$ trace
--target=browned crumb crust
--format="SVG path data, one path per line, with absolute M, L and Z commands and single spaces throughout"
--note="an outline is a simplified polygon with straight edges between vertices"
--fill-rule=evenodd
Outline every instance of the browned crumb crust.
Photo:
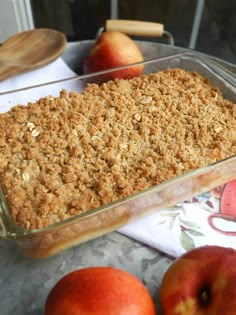
M 235 105 L 223 98 L 218 89 L 211 87 L 208 81 L 196 73 L 178 69 L 168 70 L 131 79 L 110 81 L 101 85 L 89 84 L 82 93 L 67 93 L 62 91 L 60 97 L 47 97 L 26 106 L 16 106 L 8 112 L 0 115 L 0 180 L 13 220 L 20 226 L 27 229 L 40 228 L 129 195 L 189 171 L 236 154 L 236 120 Z

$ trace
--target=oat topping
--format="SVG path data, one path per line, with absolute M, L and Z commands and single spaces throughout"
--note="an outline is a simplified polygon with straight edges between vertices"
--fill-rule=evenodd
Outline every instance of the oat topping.
M 27 172 L 23 172 L 22 175 L 22 179 L 27 182 L 28 182 L 30 178 L 29 179 L 29 174 Z
M 145 96 L 141 98 L 140 103 L 143 104 L 148 104 L 152 101 L 152 97 L 150 96 Z
M 27 229 L 41 228 L 64 219 L 119 199 L 189 171 L 236 154 L 236 105 L 223 98 L 219 90 L 198 74 L 179 69 L 170 69 L 127 80 L 119 79 L 98 85 L 89 83 L 82 93 L 69 93 L 62 91 L 59 97 L 48 96 L 26 106 L 16 106 L 6 113 L 0 115 L 0 181 L 13 219 L 18 225 Z
M 40 132 L 39 130 L 35 129 L 33 129 L 33 131 L 31 133 L 32 136 L 35 137 L 39 136 Z

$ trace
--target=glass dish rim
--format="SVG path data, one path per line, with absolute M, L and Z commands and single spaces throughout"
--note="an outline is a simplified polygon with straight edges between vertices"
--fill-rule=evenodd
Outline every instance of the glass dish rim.
M 169 59 L 180 58 L 193 58 L 192 61 L 198 62 L 202 66 L 208 70 L 211 73 L 218 77 L 222 80 L 217 71 L 222 71 L 224 75 L 224 80 L 230 80 L 230 84 L 234 87 L 233 83 L 236 79 L 236 73 L 234 73 L 225 67 L 210 59 L 210 57 L 194 52 L 184 52 L 182 53 L 177 53 L 162 57 L 158 58 L 154 58 L 131 64 L 117 67 L 100 71 L 93 72 L 93 73 L 77 75 L 62 79 L 44 83 L 36 85 L 32 85 L 28 86 L 18 89 L 9 90 L 4 92 L 0 92 L 0 96 L 27 90 L 39 88 L 44 86 L 48 86 L 64 82 L 77 80 L 81 80 L 112 72 L 119 70 L 125 69 L 139 65 L 146 65 L 151 63 L 158 62 L 168 61 Z M 235 86 L 236 88 L 236 83 Z

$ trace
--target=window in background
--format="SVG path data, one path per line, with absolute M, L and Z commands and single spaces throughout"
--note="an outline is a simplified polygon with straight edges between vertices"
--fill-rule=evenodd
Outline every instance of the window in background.
M 66 35 L 69 41 L 92 39 L 94 39 L 99 28 L 103 26 L 106 20 L 110 18 L 110 0 L 102 0 L 104 1 L 96 0 L 51 0 L 50 2 L 47 0 L 31 0 L 31 4 L 34 18 L 35 27 L 51 27 L 64 32 Z
M 236 62 L 236 1 L 232 0 L 206 0 L 201 24 L 196 49 L 197 50 L 210 54 L 229 61 L 235 64 Z
M 118 0 L 112 2 L 117 4 L 117 16 L 121 19 L 141 20 L 164 23 L 166 30 L 172 33 L 175 39 L 175 45 L 186 48 L 190 46 L 190 41 L 197 5 L 201 1 L 203 8 L 200 18 L 200 27 L 197 35 L 195 49 L 200 51 L 228 61 L 234 63 L 236 62 L 236 46 L 235 42 L 236 34 L 236 2 L 232 0 L 148 0 Z M 40 0 L 31 0 L 31 4 L 33 12 L 35 27 L 51 27 L 62 31 L 66 34 L 69 41 L 76 41 L 90 39 L 94 39 L 99 28 L 105 25 L 105 21 L 111 17 L 111 4 L 112 0 Z M 167 43 L 165 39 L 155 38 L 137 38 L 149 41 L 163 42 Z

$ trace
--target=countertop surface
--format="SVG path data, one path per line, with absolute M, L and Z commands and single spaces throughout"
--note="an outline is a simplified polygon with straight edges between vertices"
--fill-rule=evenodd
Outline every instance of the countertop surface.
M 14 243 L 10 241 L 0 241 L 0 253 L 1 257 L 0 278 L 0 284 L 1 306 L 0 314 L 5 315 L 44 315 L 43 308 L 48 293 L 58 280 L 66 274 L 74 270 L 90 266 L 114 266 L 130 272 L 135 275 L 146 285 L 154 300 L 158 310 L 158 295 L 160 283 L 164 273 L 172 261 L 172 258 L 116 232 L 108 234 L 83 244 L 67 250 L 55 256 L 40 260 L 36 260 L 23 256 Z

